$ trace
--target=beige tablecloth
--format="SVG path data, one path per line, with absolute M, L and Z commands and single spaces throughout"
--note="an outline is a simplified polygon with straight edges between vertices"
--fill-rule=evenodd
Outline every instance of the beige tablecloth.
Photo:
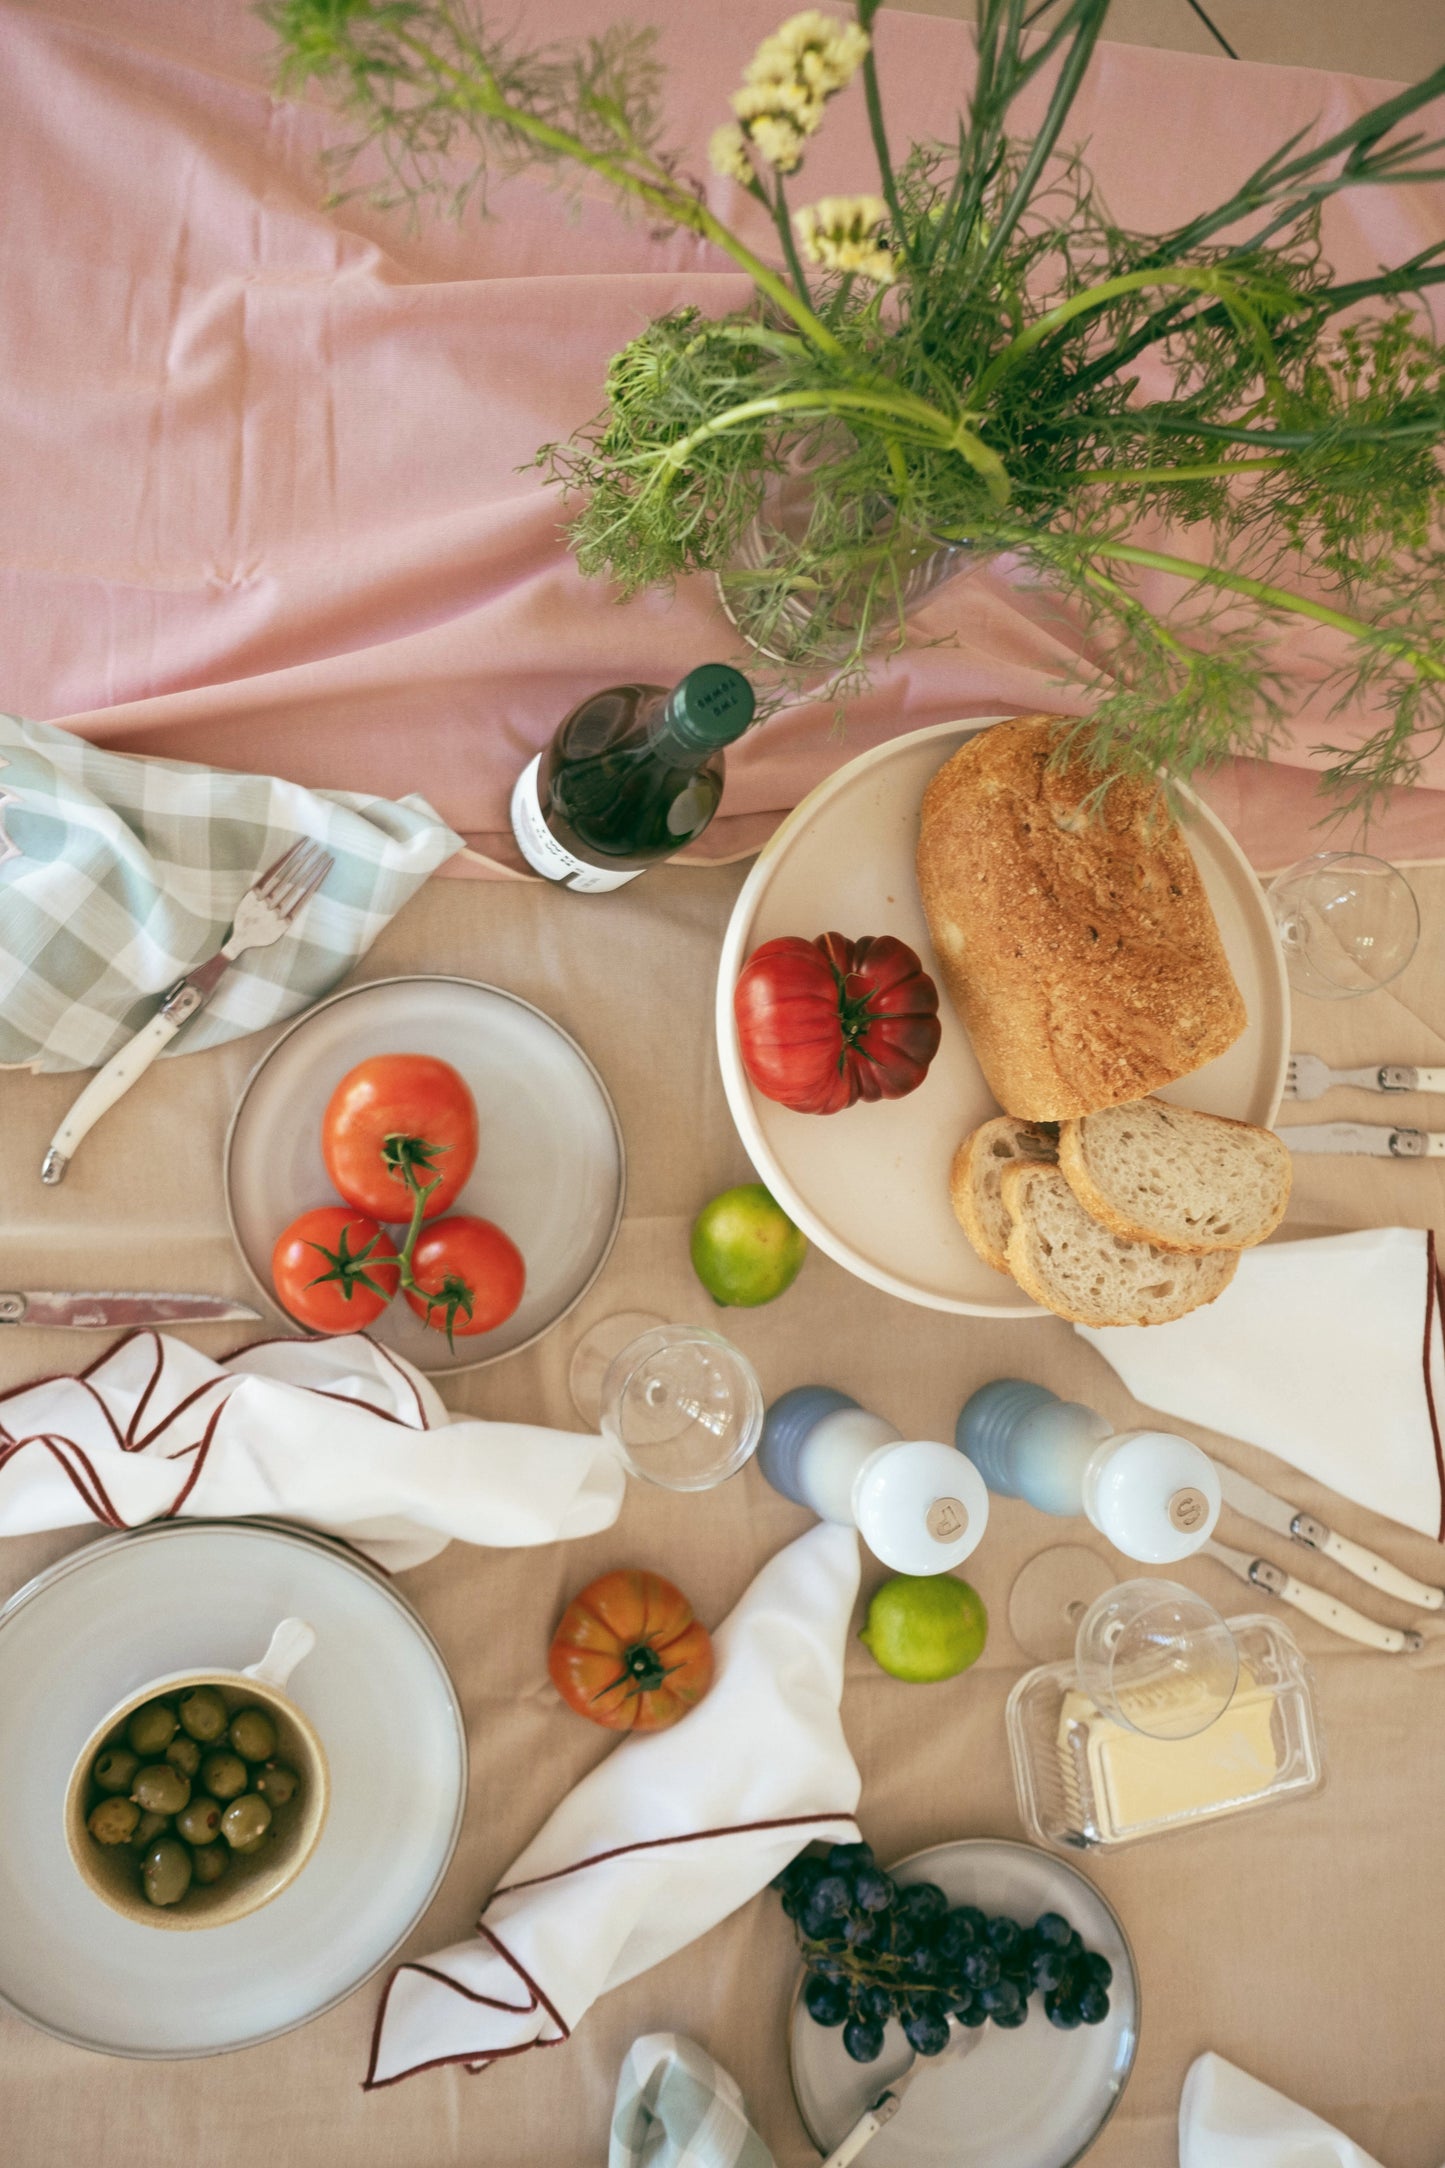
M 1174 2162 L 1178 2090 L 1191 2057 L 1211 2046 L 1339 2124 L 1390 2168 L 1435 2168 L 1445 2153 L 1445 2074 L 1438 1991 L 1445 1922 L 1445 1668 L 1365 1653 L 1290 1615 L 1314 1665 L 1331 1782 L 1316 1800 L 1085 1865 L 1122 1915 L 1143 1971 L 1140 2059 L 1119 2111 L 1091 2158 L 1098 2168 L 1163 2168 Z M 0 2161 L 8 2168 L 102 2159 L 109 2168 L 252 2168 L 260 2160 L 295 2168 L 602 2168 L 617 2066 L 635 2035 L 667 2026 L 693 2034 L 736 2075 L 782 2168 L 816 2160 L 789 2095 L 784 2023 L 795 1972 L 787 1923 L 766 1895 L 671 1962 L 602 2001 L 564 2049 L 474 2078 L 444 2070 L 368 2098 L 360 2090 L 378 1983 L 284 2040 L 227 2058 L 168 2066 L 118 2062 L 68 2048 L 0 2012 Z M 687 1225 L 701 1201 L 750 1172 L 725 1108 L 712 1049 L 710 1010 L 718 938 L 743 871 L 658 870 L 616 896 L 580 899 L 530 887 L 432 885 L 376 945 L 365 975 L 429 968 L 491 980 L 537 1001 L 581 1040 L 615 1093 L 632 1158 L 627 1217 L 612 1261 L 580 1311 L 537 1349 L 452 1383 L 452 1403 L 469 1411 L 569 1424 L 566 1362 L 587 1323 L 625 1306 L 716 1321 L 687 1264 Z M 473 1788 L 457 1860 L 408 1949 L 416 1955 L 465 1933 L 491 1883 L 605 1744 L 558 1706 L 545 1681 L 544 1647 L 563 1600 L 593 1573 L 624 1561 L 661 1569 L 686 1586 L 705 1619 L 721 1618 L 763 1559 L 808 1523 L 752 1470 L 716 1494 L 680 1499 L 632 1486 L 618 1528 L 594 1540 L 512 1556 L 456 1546 L 402 1582 L 442 1644 L 469 1719 Z M 263 1041 L 254 1039 L 154 1071 L 78 1158 L 62 1190 L 43 1190 L 35 1169 L 73 1080 L 0 1076 L 0 1284 L 244 1288 L 226 1230 L 218 1164 L 228 1110 Z M 1061 1323 L 960 1321 L 888 1300 L 815 1253 L 785 1301 L 725 1323 L 756 1363 L 768 1395 L 810 1379 L 841 1385 L 915 1435 L 948 1437 L 962 1397 L 995 1374 L 1023 1373 L 1124 1420 L 1134 1411 L 1109 1369 Z M 964 1834 L 1019 1835 L 1002 1727 L 1005 1696 L 1026 1663 L 1007 1631 L 1007 1592 L 1018 1567 L 1038 1549 L 1082 1531 L 1002 1501 L 968 1573 L 991 1607 L 993 1633 L 975 1670 L 930 1689 L 888 1680 L 860 1647 L 849 1660 L 844 1721 L 864 1776 L 861 1824 L 885 1859 Z M 1445 1060 L 1445 868 L 1418 877 L 1430 933 L 1397 995 L 1300 1007 L 1294 1042 L 1333 1057 Z M 1301 1163 L 1288 1225 L 1302 1234 L 1391 1221 L 1445 1228 L 1445 1165 L 1320 1160 Z M 1301 1478 L 1293 1493 L 1427 1579 L 1445 1566 L 1438 1548 L 1314 1492 Z M 82 1356 L 82 1341 L 16 1330 L 0 1341 L 0 1386 Z M 75 1543 L 72 1534 L 0 1543 L 0 1598 Z M 1226 1610 L 1250 1607 L 1222 1569 L 1203 1561 L 1185 1575 Z M 1381 1102 L 1351 1093 L 1327 1110 L 1381 1119 Z M 1358 1586 L 1312 1559 L 1304 1570 L 1349 1597 Z M 1236 1446 L 1232 1461 L 1267 1477 L 1263 1458 Z M 1430 1102 L 1390 1103 L 1402 1116 L 1429 1119 Z M 235 1341 L 234 1326 L 197 1337 L 216 1350 Z

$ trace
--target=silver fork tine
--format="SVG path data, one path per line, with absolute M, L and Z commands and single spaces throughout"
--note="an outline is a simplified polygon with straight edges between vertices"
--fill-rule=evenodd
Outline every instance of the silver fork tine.
M 323 883 L 333 866 L 334 860 L 324 851 L 311 865 L 307 873 L 287 895 L 285 899 L 274 906 L 285 919 L 292 919 L 308 899 Z
M 307 838 L 299 840 L 273 862 L 252 884 L 252 891 L 265 901 L 270 901 L 273 888 L 285 881 L 295 861 L 308 852 L 313 847 Z
M 310 879 L 318 862 L 328 869 L 331 862 L 327 854 L 308 841 L 296 853 L 281 878 L 270 885 L 263 899 L 270 907 L 285 915 L 292 906 L 292 900 Z

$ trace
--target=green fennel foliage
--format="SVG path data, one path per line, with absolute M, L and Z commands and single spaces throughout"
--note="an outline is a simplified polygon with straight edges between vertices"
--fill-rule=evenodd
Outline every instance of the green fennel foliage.
M 865 678 L 869 652 L 903 640 L 909 568 L 949 544 L 965 557 L 1004 556 L 1017 579 L 1069 597 L 1084 621 L 1079 666 L 1097 696 L 1079 731 L 1105 765 L 1183 778 L 1226 753 L 1265 754 L 1282 726 L 1290 689 L 1272 658 L 1281 626 L 1299 619 L 1326 629 L 1338 709 L 1366 703 L 1375 718 L 1360 742 L 1327 748 L 1340 804 L 1365 811 L 1445 734 L 1445 552 L 1441 543 L 1445 362 L 1422 298 L 1445 279 L 1445 241 L 1369 278 L 1341 283 L 1320 253 L 1319 209 L 1339 189 L 1445 179 L 1445 139 L 1409 132 L 1411 115 L 1445 90 L 1445 67 L 1323 141 L 1288 141 L 1223 201 L 1169 234 L 1135 234 L 1112 220 L 1086 167 L 1061 137 L 1110 0 L 1065 0 L 1032 32 L 1021 0 L 979 0 L 977 81 L 953 144 L 916 146 L 894 163 L 872 50 L 860 66 L 878 169 L 871 238 L 893 277 L 826 245 L 805 264 L 786 193 L 797 172 L 747 106 L 727 169 L 774 216 L 782 267 L 761 257 L 709 209 L 701 185 L 662 144 L 661 85 L 648 34 L 621 28 L 577 48 L 529 51 L 462 0 L 274 0 L 284 88 L 319 79 L 356 128 L 339 164 L 374 146 L 384 163 L 380 200 L 485 206 L 488 178 L 529 166 L 600 181 L 653 221 L 672 221 L 720 247 L 754 279 L 756 306 L 718 321 L 686 308 L 652 323 L 611 362 L 599 418 L 538 460 L 568 495 L 568 535 L 584 573 L 612 578 L 623 597 L 690 572 L 718 572 L 732 614 L 789 686 L 845 696 Z M 1012 102 L 1041 71 L 1053 85 L 1043 123 L 1028 141 L 1009 135 Z M 783 27 L 797 51 L 843 28 L 813 14 Z M 748 75 L 786 114 L 776 55 Z M 1171 582 L 1167 614 L 1143 601 L 1144 574 Z M 1164 549 L 1138 542 L 1144 519 L 1182 538 Z M 879 0 L 857 0 L 857 26 L 869 32 Z

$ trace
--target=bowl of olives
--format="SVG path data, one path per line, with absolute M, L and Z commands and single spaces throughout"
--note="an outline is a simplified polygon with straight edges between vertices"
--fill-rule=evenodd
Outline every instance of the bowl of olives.
M 238 1920 L 273 1899 L 299 1875 L 318 1842 L 328 1807 L 329 1777 L 324 1749 L 310 1721 L 284 1691 L 291 1672 L 315 1644 L 314 1630 L 302 1620 L 282 1620 L 260 1662 L 236 1673 L 215 1668 L 154 1678 L 111 1709 L 91 1735 L 75 1763 L 65 1801 L 65 1830 L 71 1857 L 85 1882 L 109 1907 L 141 1925 L 168 1929 L 210 1929 Z

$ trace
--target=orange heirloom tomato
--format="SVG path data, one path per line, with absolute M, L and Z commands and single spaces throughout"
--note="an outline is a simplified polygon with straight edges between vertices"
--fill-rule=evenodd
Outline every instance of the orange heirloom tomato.
M 701 1700 L 711 1686 L 714 1666 L 711 1639 L 682 1593 L 664 1578 L 642 1570 L 619 1570 L 603 1576 L 582 1590 L 565 1610 L 550 1648 L 548 1669 L 553 1683 L 571 1708 L 604 1727 L 649 1732 L 670 1728 Z

